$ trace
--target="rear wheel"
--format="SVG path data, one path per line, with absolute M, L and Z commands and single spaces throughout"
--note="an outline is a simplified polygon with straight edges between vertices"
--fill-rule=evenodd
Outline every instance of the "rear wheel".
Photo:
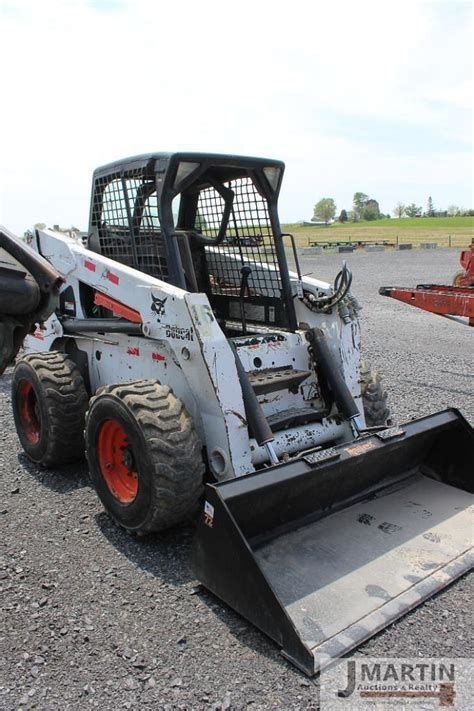
M 86 452 L 92 480 L 104 507 L 118 523 L 128 530 L 138 533 L 146 533 L 167 528 L 189 517 L 196 509 L 201 492 L 204 469 L 201 446 L 192 421 L 183 404 L 168 387 L 153 381 L 137 381 L 104 387 L 92 401 L 86 420 Z
M 83 434 L 88 395 L 81 375 L 75 364 L 64 353 L 51 351 L 26 355 L 17 364 L 13 373 L 12 388 L 12 401 L 15 426 L 22 446 L 28 456 L 36 463 L 46 466 L 62 465 L 84 457 L 84 439 Z
M 467 277 L 468 276 L 467 271 L 463 270 L 456 272 L 453 278 L 453 286 L 457 287 L 461 286 L 466 283 L 465 282 Z
M 360 371 L 361 381 L 361 389 L 363 400 L 365 418 L 367 427 L 390 425 L 392 424 L 390 409 L 387 403 L 388 396 L 386 391 L 383 387 L 380 374 L 375 370 L 365 361 L 361 361 L 361 367 Z

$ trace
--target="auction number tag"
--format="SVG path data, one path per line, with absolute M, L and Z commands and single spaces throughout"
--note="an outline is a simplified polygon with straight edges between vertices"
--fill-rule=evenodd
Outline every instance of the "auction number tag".
M 213 527 L 214 515 L 214 507 L 207 501 L 205 501 L 204 506 L 204 523 L 208 526 L 212 528 Z

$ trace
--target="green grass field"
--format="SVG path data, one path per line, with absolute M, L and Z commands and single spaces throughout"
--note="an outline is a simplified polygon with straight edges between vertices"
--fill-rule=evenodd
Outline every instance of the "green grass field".
M 309 246 L 310 241 L 330 242 L 335 241 L 355 241 L 362 240 L 379 241 L 386 240 L 392 242 L 411 243 L 415 246 L 423 242 L 436 242 L 439 246 L 450 247 L 467 247 L 474 236 L 474 217 L 447 217 L 445 218 L 417 218 L 385 219 L 367 222 L 363 221 L 356 223 L 342 223 L 336 222 L 328 227 L 309 227 L 298 224 L 282 224 L 282 230 L 293 234 L 299 247 Z

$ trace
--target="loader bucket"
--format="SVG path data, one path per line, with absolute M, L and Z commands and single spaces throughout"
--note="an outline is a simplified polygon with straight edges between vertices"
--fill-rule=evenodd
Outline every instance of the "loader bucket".
M 194 543 L 193 564 L 196 575 L 207 588 L 268 635 L 281 647 L 282 653 L 308 675 L 317 673 L 335 658 L 345 654 L 466 572 L 473 565 L 472 531 L 474 460 L 474 431 L 457 410 L 447 410 L 395 428 L 365 435 L 357 440 L 233 480 L 205 487 L 205 502 Z

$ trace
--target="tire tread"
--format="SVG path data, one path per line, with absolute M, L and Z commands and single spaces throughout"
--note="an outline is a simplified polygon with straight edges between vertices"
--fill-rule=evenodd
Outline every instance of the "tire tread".
M 134 532 L 140 534 L 146 534 L 168 528 L 188 518 L 196 509 L 202 490 L 202 481 L 205 468 L 201 451 L 202 447 L 191 418 L 180 399 L 175 396 L 169 386 L 160 384 L 156 381 L 141 380 L 102 387 L 91 400 L 86 419 L 86 430 L 91 410 L 97 399 L 105 395 L 117 398 L 125 405 L 139 426 L 148 449 L 148 454 L 152 467 L 152 497 L 146 518 Z M 93 453 L 87 451 L 86 456 L 91 459 L 90 467 L 94 466 L 92 459 Z
M 83 433 L 85 416 L 88 400 L 88 396 L 83 379 L 75 363 L 62 352 L 58 351 L 48 351 L 25 355 L 17 364 L 25 363 L 33 370 L 40 385 L 47 413 L 48 427 L 47 447 L 39 462 L 43 466 L 48 467 L 67 464 L 82 458 L 84 454 L 84 438 Z
M 360 369 L 361 387 L 366 424 L 369 427 L 391 425 L 392 423 L 390 408 L 387 403 L 388 395 L 382 384 L 382 379 L 380 375 L 376 370 L 372 369 L 366 361 L 362 360 Z

